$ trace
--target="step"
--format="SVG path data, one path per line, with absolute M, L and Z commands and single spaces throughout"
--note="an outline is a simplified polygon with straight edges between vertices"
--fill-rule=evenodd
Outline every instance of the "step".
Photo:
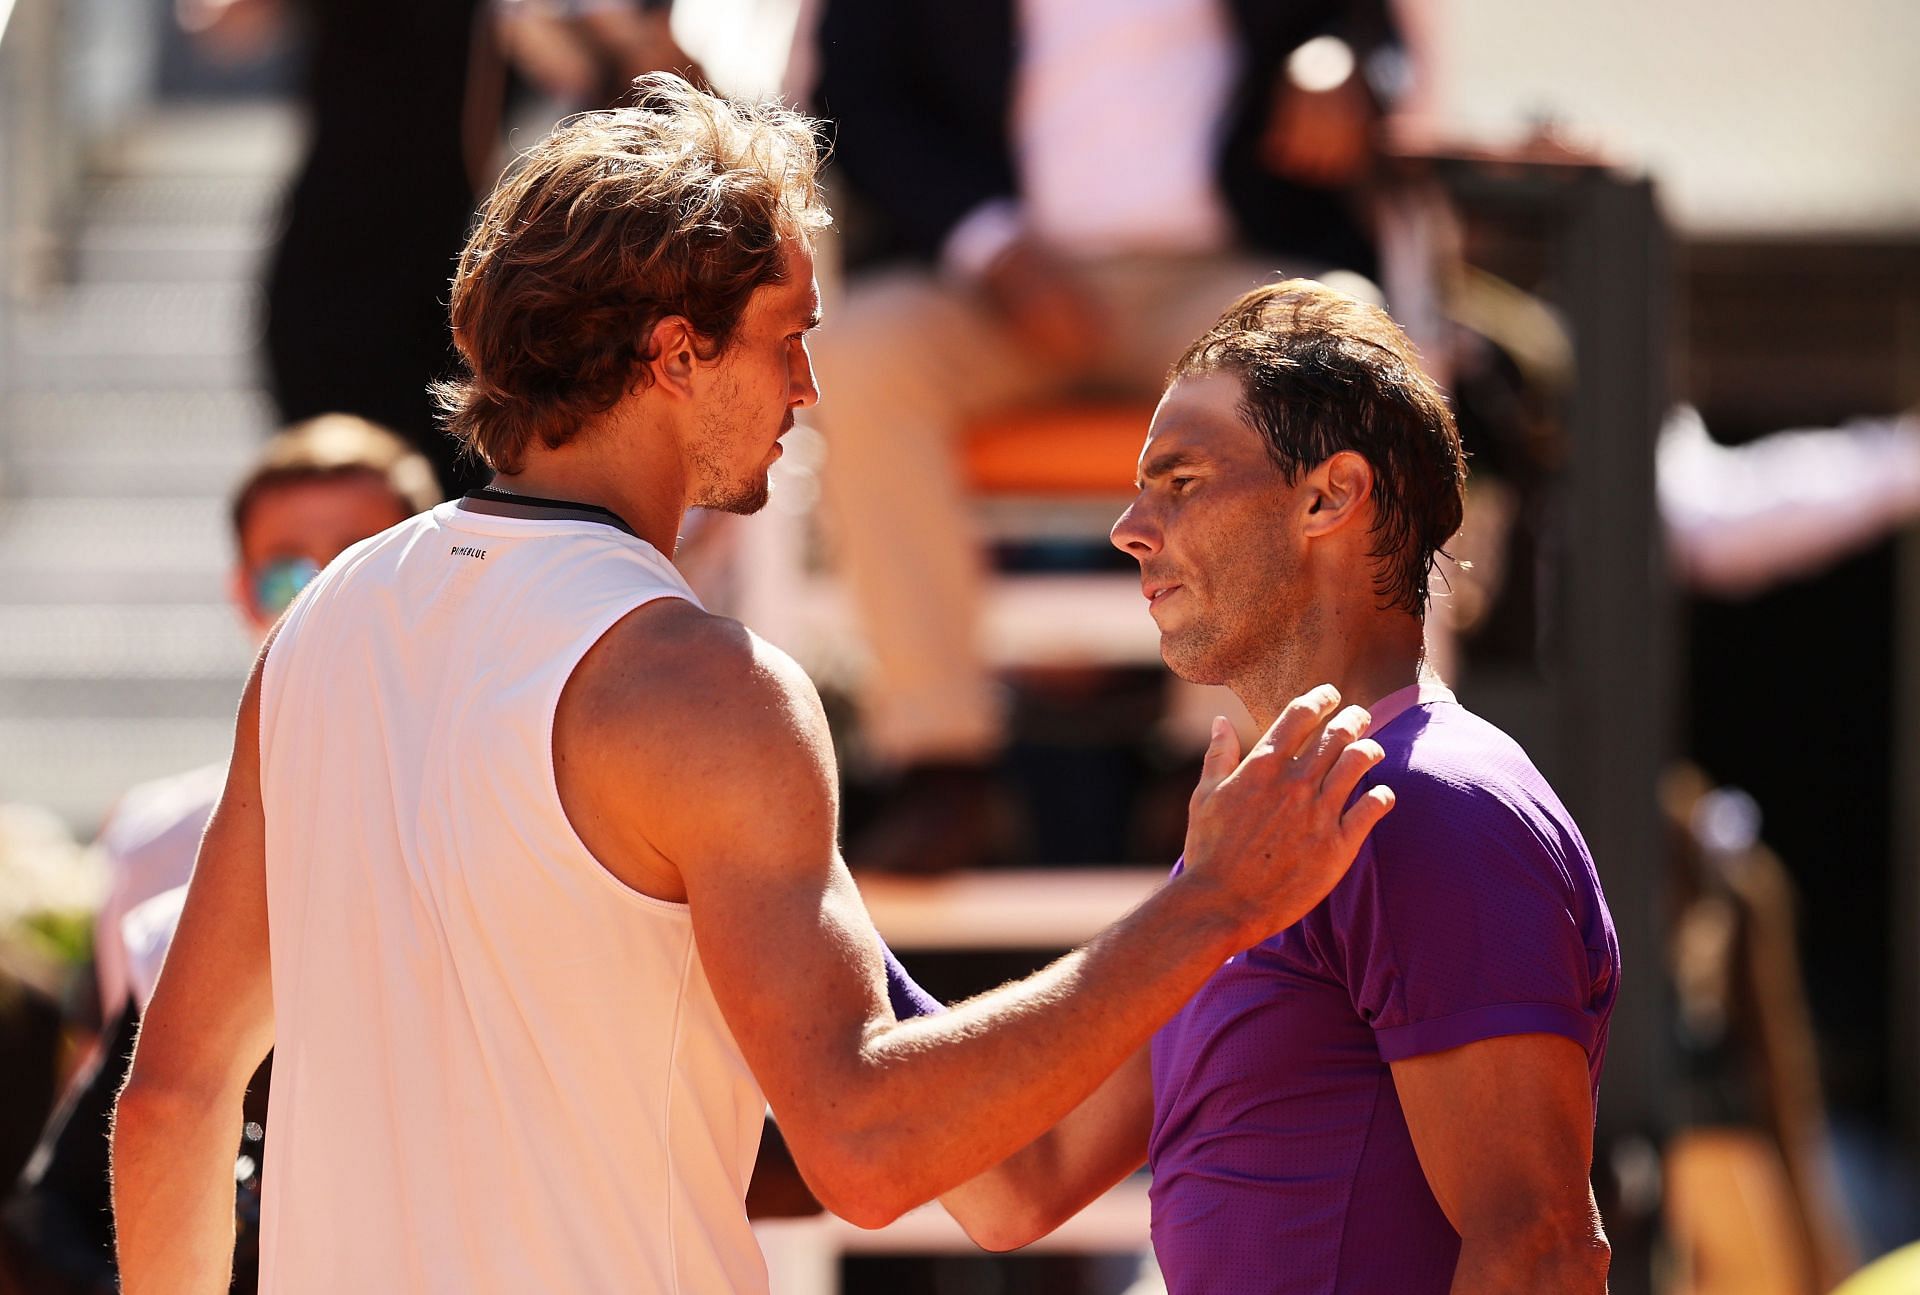
M 0 454 L 7 466 L 11 494 L 40 496 L 105 495 L 111 496 L 186 495 L 222 500 L 277 422 L 270 401 L 254 390 L 185 389 L 132 391 L 40 391 L 17 396 Z
M 131 785 L 225 759 L 231 750 L 232 718 L 225 716 L 199 718 L 88 718 L 22 719 L 0 715 L 0 800 L 46 806 L 82 835 L 91 835 L 112 803 Z
M 245 674 L 251 656 L 237 612 L 226 603 L 154 604 L 13 604 L 0 604 L 0 679 L 75 680 L 233 679 Z
M 260 277 L 282 201 L 283 184 L 272 177 L 99 177 L 86 184 L 81 201 L 82 221 L 74 238 L 71 277 L 78 282 L 183 282 L 254 281 Z
M 7 574 L 2 596 L 10 603 L 63 602 L 219 602 L 224 598 L 223 581 L 232 556 L 223 502 L 209 498 L 138 498 L 74 497 L 16 499 L 0 504 L 0 570 Z
M 276 175 L 154 175 L 148 176 L 102 175 L 89 180 L 83 186 L 81 205 L 86 229 L 113 230 L 144 227 L 185 230 L 216 230 L 231 234 L 268 230 L 278 216 L 286 184 Z
M 81 282 L 234 282 L 253 283 L 261 278 L 271 239 L 263 227 L 199 227 L 187 225 L 90 225 L 74 239 L 72 273 Z
M 165 718 L 195 720 L 232 715 L 244 684 L 249 662 L 243 628 L 236 621 L 229 632 L 240 654 L 230 673 L 184 678 L 138 677 L 0 677 L 0 714 L 12 720 L 59 722 L 71 719 L 111 719 L 118 717 Z
M 292 102 L 250 100 L 232 103 L 170 104 L 156 110 L 126 130 L 95 158 L 95 173 L 104 177 L 254 179 L 283 177 L 296 164 L 305 130 L 300 109 Z
M 122 391 L 168 388 L 246 387 L 257 381 L 261 311 L 259 290 L 251 283 L 109 283 L 78 283 L 52 302 L 23 313 L 16 333 L 18 386 L 26 391 L 89 388 Z

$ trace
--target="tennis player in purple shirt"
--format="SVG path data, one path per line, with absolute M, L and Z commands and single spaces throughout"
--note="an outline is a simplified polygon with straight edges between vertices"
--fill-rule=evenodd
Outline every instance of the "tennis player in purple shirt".
M 1423 622 L 1432 557 L 1461 524 L 1465 466 L 1444 399 L 1386 313 L 1314 283 L 1290 280 L 1243 296 L 1175 367 L 1139 461 L 1139 494 L 1112 531 L 1115 544 L 1137 558 L 1168 666 L 1187 680 L 1230 685 L 1262 726 L 1301 688 L 1325 679 L 1372 713 L 1370 734 L 1386 755 L 1362 785 L 1385 783 L 1398 801 L 1331 896 L 1300 921 L 1228 960 L 1141 1053 L 1055 1130 L 1002 1166 L 943 1198 L 981 1244 L 1011 1248 L 1045 1233 L 1146 1161 L 1152 1165 L 1153 1243 L 1172 1295 L 1323 1295 L 1604 1291 L 1609 1252 L 1589 1184 L 1596 1095 L 1619 973 L 1618 947 L 1592 860 L 1573 820 L 1522 750 L 1423 670 Z M 1239 755 L 1217 721 L 1208 777 L 1222 777 Z

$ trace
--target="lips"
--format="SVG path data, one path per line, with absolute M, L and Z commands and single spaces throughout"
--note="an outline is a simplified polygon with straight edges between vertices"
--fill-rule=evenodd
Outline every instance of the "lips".
M 778 458 L 784 454 L 784 446 L 781 440 L 795 427 L 795 420 L 790 412 L 783 421 L 782 426 L 771 447 L 770 452 L 771 457 Z
M 1143 580 L 1143 595 L 1151 605 L 1157 605 L 1166 597 L 1183 587 L 1178 583 L 1161 580 Z

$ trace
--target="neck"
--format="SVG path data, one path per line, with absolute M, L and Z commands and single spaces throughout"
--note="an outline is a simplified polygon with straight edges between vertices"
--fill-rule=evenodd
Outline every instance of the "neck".
M 1368 706 L 1431 675 L 1425 661 L 1423 621 L 1403 612 L 1382 612 L 1368 607 L 1351 632 L 1325 632 L 1327 627 L 1308 626 L 1310 641 L 1292 643 L 1279 648 L 1247 677 L 1230 685 L 1262 730 L 1272 725 L 1283 707 L 1295 697 L 1325 682 L 1338 688 L 1344 705 Z
M 686 507 L 683 473 L 677 461 L 663 454 L 669 438 L 633 434 L 620 428 L 586 428 L 560 447 L 530 446 L 518 471 L 495 474 L 491 487 L 507 492 L 595 505 L 617 514 L 638 536 L 670 559 L 673 555 Z

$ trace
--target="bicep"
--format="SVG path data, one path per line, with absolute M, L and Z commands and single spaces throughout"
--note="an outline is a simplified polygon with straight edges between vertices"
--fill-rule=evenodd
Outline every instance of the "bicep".
M 646 789 L 647 836 L 677 870 L 684 884 L 702 967 L 731 1030 L 797 1149 L 807 1141 L 808 1114 L 830 1098 L 834 1064 L 853 1059 L 872 1028 L 890 1021 L 879 942 L 856 888 L 837 853 L 837 777 L 824 716 L 811 686 L 793 664 L 761 643 L 713 653 L 702 688 L 674 690 L 686 703 L 663 697 L 648 705 L 659 740 L 638 748 L 633 776 Z
M 259 779 L 259 687 L 263 653 L 242 697 L 227 781 L 202 841 L 179 922 L 141 1028 L 135 1055 L 135 1079 L 172 1089 L 213 1094 L 242 1088 L 271 1045 L 273 1029 L 265 877 L 265 831 Z
M 1581 1218 L 1590 1210 L 1590 1173 L 1594 1116 L 1587 1056 L 1581 1044 L 1554 1034 L 1520 1034 L 1487 1039 L 1390 1063 L 1393 1081 L 1423 1173 L 1448 1220 L 1463 1237 L 1497 1234 L 1524 1225 L 1544 1213 L 1554 1217 Z

